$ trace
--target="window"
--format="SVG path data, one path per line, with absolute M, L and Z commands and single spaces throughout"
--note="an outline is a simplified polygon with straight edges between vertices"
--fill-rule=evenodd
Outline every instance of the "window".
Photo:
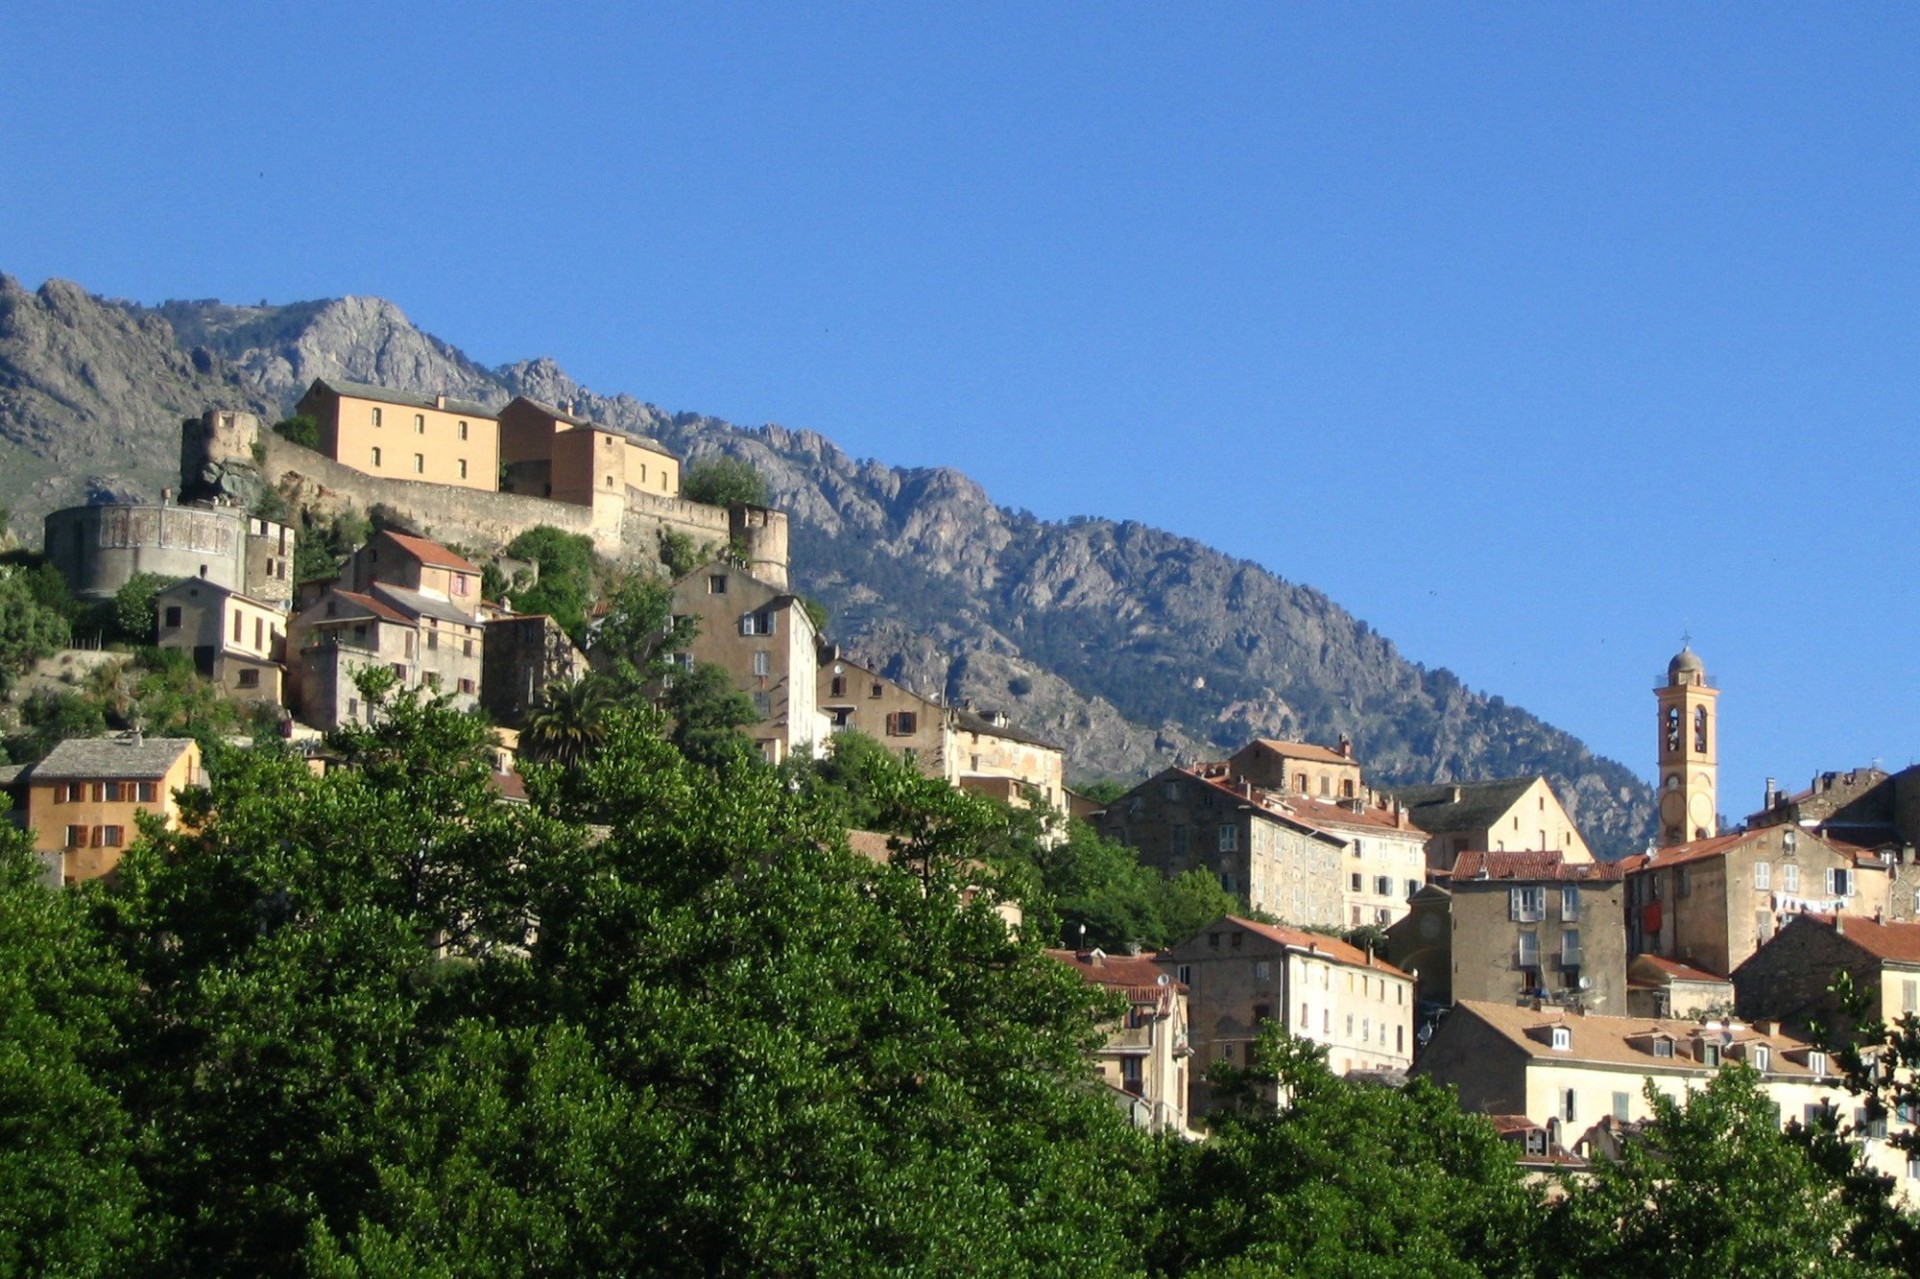
M 757 651 L 752 654 L 753 675 L 764 678 L 770 676 L 770 654 L 765 651 Z
M 1137 1096 L 1142 1094 L 1144 1088 L 1143 1075 L 1143 1058 L 1136 1056 L 1128 1056 L 1121 1059 L 1123 1087 L 1127 1093 Z
M 1763 861 L 1755 863 L 1753 870 L 1753 885 L 1756 890 L 1769 890 L 1771 886 L 1771 864 Z
M 1913 1013 L 1920 1010 L 1920 983 L 1913 979 L 1903 979 L 1902 986 L 1902 1013 Z
M 121 802 L 122 796 L 122 784 L 117 781 L 110 781 L 105 784 L 105 801 L 116 803 Z
M 68 825 L 66 836 L 66 847 L 70 849 L 81 849 L 88 847 L 88 828 L 84 826 Z
M 708 577 L 708 594 L 722 595 L 727 593 L 728 583 L 727 574 L 715 574 Z
M 1765 1044 L 1753 1044 L 1750 1055 L 1750 1061 L 1754 1070 L 1761 1073 L 1766 1073 L 1770 1066 L 1770 1047 Z
M 1218 949 L 1220 942 L 1220 933 L 1211 931 L 1208 935 L 1208 944 L 1210 948 Z
M 1230 823 L 1223 823 L 1218 827 L 1217 838 L 1217 849 L 1221 852 L 1232 852 L 1237 851 L 1238 843 L 1236 826 Z
M 165 609 L 164 624 L 167 628 L 178 628 L 182 623 L 182 609 L 178 606 L 169 606 Z
M 380 427 L 382 424 L 382 409 L 374 406 L 371 410 L 371 424 L 375 427 Z
M 475 685 L 473 680 L 469 678 L 462 678 L 458 680 L 458 691 L 464 695 L 473 695 L 475 691 Z
M 740 634 L 744 636 L 771 636 L 776 633 L 774 612 L 768 610 L 743 615 L 740 620 Z
M 1389 876 L 1376 876 L 1375 881 L 1375 894 L 1383 896 L 1389 896 L 1393 895 L 1394 880 Z
M 391 667 L 397 679 L 404 685 L 406 680 L 407 672 L 407 666 L 403 663 L 392 663 Z
M 357 698 L 348 698 L 347 715 L 350 720 L 356 720 L 359 715 L 359 704 Z
M 1571 1123 L 1577 1119 L 1575 1090 L 1570 1088 L 1565 1090 L 1563 1099 L 1562 1116 L 1564 1122 Z
M 1270 977 L 1270 962 L 1265 960 L 1255 962 L 1254 973 L 1255 981 L 1267 981 Z
M 1853 873 L 1850 869 L 1830 868 L 1825 871 L 1826 892 L 1828 896 L 1850 896 L 1853 892 Z
M 1406 882 L 1406 896 L 1410 898 L 1420 891 L 1423 886 L 1422 881 L 1415 879 L 1408 879 Z
M 1354 782 L 1350 779 L 1343 779 L 1341 786 L 1341 793 L 1343 798 L 1353 798 L 1355 793 L 1354 788 Z
M 1354 1036 L 1355 1028 L 1355 1018 L 1353 1014 L 1349 1013 L 1345 1019 L 1345 1034 L 1350 1039 Z
M 1331 1014 L 1329 1009 L 1323 1009 L 1322 1022 L 1322 1032 L 1323 1036 L 1330 1036 L 1331 1032 Z
M 466 459 L 457 459 L 457 470 L 458 478 L 465 479 L 468 475 L 468 463 Z
M 1510 888 L 1510 919 L 1520 922 L 1539 922 L 1545 918 L 1545 888 L 1540 886 Z
M 1631 1094 L 1617 1091 L 1613 1095 L 1613 1117 L 1618 1121 L 1624 1123 L 1630 1119 Z
M 424 414 L 414 414 L 414 426 L 417 434 L 423 434 L 425 427 Z
M 871 683 L 869 696 L 873 699 L 877 699 L 883 696 L 883 682 L 876 680 Z
M 1789 895 L 1797 895 L 1799 891 L 1799 867 L 1792 863 L 1787 863 L 1781 867 L 1782 890 Z
M 1674 1054 L 1674 1041 L 1664 1037 L 1655 1038 L 1652 1045 L 1654 1058 L 1672 1058 Z
M 1321 798 L 1331 797 L 1331 779 L 1327 774 L 1322 774 L 1319 779 L 1320 785 L 1319 787 Z
M 909 736 L 917 733 L 917 712 L 904 711 L 893 713 L 887 716 L 886 725 L 888 734 L 898 736 Z
M 1556 1026 L 1551 1029 L 1551 1048 L 1556 1051 L 1571 1051 L 1571 1033 L 1569 1028 L 1564 1026 Z
M 416 474 L 424 473 L 424 455 L 417 453 L 413 455 L 413 469 Z
M 1255 1004 L 1252 1010 L 1253 1020 L 1256 1024 L 1270 1020 L 1271 1016 L 1271 1006 L 1266 1004 Z
M 1308 775 L 1305 773 L 1300 773 L 1296 775 L 1296 789 L 1304 795 L 1309 789 Z
M 1566 922 L 1573 922 L 1579 920 L 1580 910 L 1580 891 L 1578 885 L 1564 885 L 1560 892 L 1560 907 L 1561 919 Z
M 423 677 L 423 682 L 425 686 L 435 692 L 439 691 L 441 687 L 441 675 L 437 672 L 424 672 Z
M 1310 1010 L 1308 1004 L 1303 1001 L 1300 1006 L 1299 1025 L 1302 1031 L 1308 1030 L 1310 1025 Z
M 1539 967 L 1538 934 L 1531 930 L 1518 933 L 1516 962 L 1518 967 L 1530 969 Z
M 1816 1077 L 1825 1077 L 1828 1073 L 1828 1058 L 1826 1053 L 1818 1051 L 1809 1051 L 1807 1059 L 1808 1071 Z
M 845 696 L 846 682 L 844 675 L 836 675 L 831 677 L 829 695 L 836 698 Z
M 378 468 L 382 463 L 382 453 L 380 448 L 376 446 L 371 449 L 371 465 Z
M 1581 963 L 1580 938 L 1578 930 L 1569 929 L 1563 931 L 1561 939 L 1561 963 L 1563 968 L 1578 968 Z
M 1700 1046 L 1701 1050 L 1700 1059 L 1704 1065 L 1713 1068 L 1721 1066 L 1721 1046 L 1716 1043 L 1702 1042 Z
M 1697 707 L 1694 716 L 1694 752 L 1700 754 L 1706 754 L 1708 749 L 1708 713 L 1705 707 Z
M 118 825 L 106 825 L 99 828 L 98 846 L 108 848 L 120 848 L 123 844 L 124 828 Z
M 136 784 L 137 801 L 143 803 L 150 803 L 155 802 L 157 788 L 155 783 L 148 781 L 143 781 Z
M 457 422 L 457 438 L 463 441 L 468 439 L 469 431 L 469 425 L 467 421 L 462 420 Z M 462 473 L 464 476 L 464 462 Z
M 757 715 L 763 720 L 770 718 L 771 714 L 770 695 L 764 692 L 754 692 L 752 698 Z
M 1363 875 L 1357 871 L 1350 874 L 1350 891 L 1357 893 L 1363 891 Z
M 1191 985 L 1192 977 L 1192 970 L 1191 965 L 1178 965 L 1176 972 L 1176 977 L 1177 981 L 1184 985 Z
M 257 689 L 260 685 L 260 671 L 255 668 L 244 668 L 238 674 L 236 682 L 238 688 Z
M 1190 828 L 1185 825 L 1175 825 L 1170 828 L 1170 846 L 1171 852 L 1177 855 L 1187 855 L 1190 851 Z
M 253 644 L 256 649 L 263 649 L 265 645 L 264 619 L 255 617 L 254 622 L 254 629 Z
M 1679 870 L 1677 895 L 1682 898 L 1691 896 L 1691 867 L 1682 866 Z

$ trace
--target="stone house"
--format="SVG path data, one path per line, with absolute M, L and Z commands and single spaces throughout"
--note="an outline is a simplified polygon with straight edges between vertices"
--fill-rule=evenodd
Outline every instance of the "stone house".
M 1345 843 L 1342 900 L 1345 925 L 1387 927 L 1407 916 L 1410 899 L 1426 885 L 1425 851 L 1426 833 L 1413 826 L 1403 808 L 1393 804 L 1382 805 L 1362 796 L 1336 802 L 1293 794 L 1282 801 L 1295 818 Z
M 1496 851 L 1559 851 L 1568 862 L 1593 861 L 1590 849 L 1543 777 L 1504 780 L 1379 787 L 1375 792 L 1404 806 L 1413 825 L 1428 833 L 1427 866 L 1431 872 L 1446 873 L 1461 853 Z
M 442 599 L 377 581 L 366 594 L 333 587 L 290 622 L 286 642 L 293 700 L 302 721 L 324 730 L 367 720 L 367 710 L 353 677 L 363 669 L 385 666 L 393 671 L 401 687 L 448 695 L 457 710 L 477 707 L 484 660 L 484 628 L 479 621 Z
M 679 458 L 655 442 L 603 427 L 573 414 L 570 408 L 555 407 L 523 396 L 514 398 L 499 414 L 502 490 L 586 506 L 608 501 L 624 506 L 629 488 L 668 499 L 680 494 L 681 466 Z
M 1782 1032 L 1778 1024 L 1587 1015 L 1564 1009 L 1461 1000 L 1440 1024 L 1415 1070 L 1457 1090 L 1462 1109 L 1490 1115 L 1520 1115 L 1548 1129 L 1554 1143 L 1582 1155 L 1604 1155 L 1618 1146 L 1617 1134 L 1652 1117 L 1646 1086 L 1675 1098 L 1702 1086 L 1724 1065 L 1743 1063 L 1759 1073 L 1761 1090 L 1778 1106 L 1782 1124 L 1832 1110 L 1860 1125 L 1862 1153 L 1870 1167 L 1897 1178 L 1896 1186 L 1909 1195 L 1920 1189 L 1920 1165 L 1886 1143 L 1887 1123 L 1870 1120 L 1847 1092 L 1824 1051 Z
M 1838 974 L 1847 972 L 1856 988 L 1869 996 L 1880 1017 L 1890 1026 L 1906 1015 L 1920 1015 L 1920 923 L 1885 921 L 1866 916 L 1806 913 L 1790 917 L 1776 934 L 1733 972 L 1732 981 L 1739 1016 L 1775 1018 L 1805 1033 L 1820 1028 L 1843 1033 L 1850 1024 L 1831 988 Z
M 157 646 L 190 651 L 196 668 L 230 698 L 280 704 L 284 695 L 284 641 L 288 618 L 282 607 L 198 578 L 186 578 L 156 593 Z
M 170 827 L 179 825 L 178 790 L 205 783 L 199 746 L 192 738 L 148 738 L 137 732 L 114 737 L 66 740 L 15 778 L 14 788 L 26 790 L 26 821 L 35 833 L 34 846 L 52 882 L 71 884 L 109 875 L 116 869 L 125 850 L 138 835 L 137 818 L 142 813 L 156 814 Z
M 1414 997 L 1411 978 L 1384 960 L 1330 936 L 1224 916 L 1158 957 L 1188 992 L 1192 1031 L 1193 1112 L 1203 1115 L 1213 1104 L 1204 1076 L 1216 1060 L 1243 1067 L 1262 1023 L 1278 1021 L 1292 1034 L 1324 1046 L 1329 1066 L 1340 1075 L 1355 1071 L 1405 1072 L 1412 1062 Z
M 818 710 L 819 643 L 815 625 L 799 597 L 753 576 L 726 559 L 712 561 L 675 582 L 672 589 L 674 615 L 694 619 L 697 634 L 680 656 L 690 665 L 702 661 L 720 666 L 753 701 L 759 719 L 746 730 L 769 762 L 777 763 L 791 755 L 815 755 L 831 733 L 827 717 Z
M 1627 962 L 1624 877 L 1617 864 L 1567 861 L 1556 852 L 1467 852 L 1459 856 L 1449 880 L 1450 989 L 1452 1001 L 1512 1002 L 1541 998 L 1619 1016 L 1627 1012 Z
M 1138 1125 L 1152 1132 L 1187 1133 L 1188 1125 L 1190 1048 L 1187 993 L 1154 958 L 1142 956 L 1110 956 L 1098 949 L 1080 951 L 1050 950 L 1045 953 L 1076 972 L 1085 982 L 1125 999 L 1127 1007 L 1094 1057 L 1102 1082 L 1119 1094 Z
M 543 700 L 544 690 L 552 683 L 568 684 L 586 675 L 590 663 L 557 622 L 543 614 L 485 617 L 480 690 L 481 705 L 496 724 L 518 727 Z
M 1723 977 L 1731 973 L 1773 935 L 1788 916 L 1803 912 L 1883 913 L 1888 905 L 1889 866 L 1879 857 L 1791 826 L 1778 826 L 1687 842 L 1621 860 L 1627 879 L 1627 925 L 1629 954 L 1656 954 Z
M 482 603 L 482 569 L 458 554 L 430 540 L 381 529 L 351 555 L 342 569 L 338 583 L 348 590 L 365 594 L 378 583 L 401 588 L 447 603 L 469 618 L 475 616 Z
M 1226 760 L 1227 776 L 1236 783 L 1247 782 L 1268 790 L 1326 800 L 1350 800 L 1361 796 L 1361 766 L 1352 756 L 1350 740 L 1342 736 L 1338 750 L 1312 744 L 1256 738 Z
M 1099 816 L 1095 827 L 1107 838 L 1134 848 L 1141 862 L 1172 877 L 1197 868 L 1215 876 L 1226 891 L 1242 896 L 1254 909 L 1305 927 L 1346 927 L 1347 841 L 1296 816 L 1279 796 L 1250 784 L 1230 785 L 1223 775 L 1209 775 L 1197 769 L 1169 767 L 1110 804 Z
M 1724 1014 L 1734 1008 L 1735 996 L 1733 983 L 1729 980 L 1657 955 L 1641 954 L 1630 959 L 1627 971 L 1627 1015 L 1660 1018 L 1682 1018 Z
M 320 379 L 313 382 L 296 407 L 298 413 L 312 418 L 319 425 L 319 453 L 345 466 L 379 478 L 425 482 L 488 491 L 499 489 L 500 467 L 499 423 L 491 411 L 478 403 L 340 380 Z

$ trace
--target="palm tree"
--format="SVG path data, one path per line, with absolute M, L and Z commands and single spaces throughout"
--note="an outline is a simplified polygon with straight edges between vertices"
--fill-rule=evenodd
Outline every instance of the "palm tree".
M 520 740 L 521 753 L 532 760 L 576 767 L 584 763 L 599 746 L 604 737 L 603 713 L 608 704 L 608 699 L 599 681 L 589 676 L 569 682 L 553 681 L 545 687 L 541 703 L 531 714 Z

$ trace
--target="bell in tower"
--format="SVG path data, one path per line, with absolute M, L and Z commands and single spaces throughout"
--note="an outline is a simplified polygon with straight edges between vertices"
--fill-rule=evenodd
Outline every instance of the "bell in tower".
M 1719 691 L 1710 686 L 1703 663 L 1688 645 L 1669 662 L 1666 684 L 1654 689 L 1659 709 L 1658 757 L 1660 845 L 1668 846 L 1717 835 L 1717 729 L 1715 704 Z

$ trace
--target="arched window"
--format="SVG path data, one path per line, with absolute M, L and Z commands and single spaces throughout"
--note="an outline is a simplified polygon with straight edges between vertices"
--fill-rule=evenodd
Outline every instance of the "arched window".
M 1694 751 L 1699 754 L 1706 754 L 1708 750 L 1708 712 L 1704 706 L 1696 708 L 1694 716 Z
M 1668 706 L 1664 716 L 1664 729 L 1666 748 L 1669 752 L 1678 752 L 1681 744 L 1681 727 L 1680 712 L 1678 706 Z

